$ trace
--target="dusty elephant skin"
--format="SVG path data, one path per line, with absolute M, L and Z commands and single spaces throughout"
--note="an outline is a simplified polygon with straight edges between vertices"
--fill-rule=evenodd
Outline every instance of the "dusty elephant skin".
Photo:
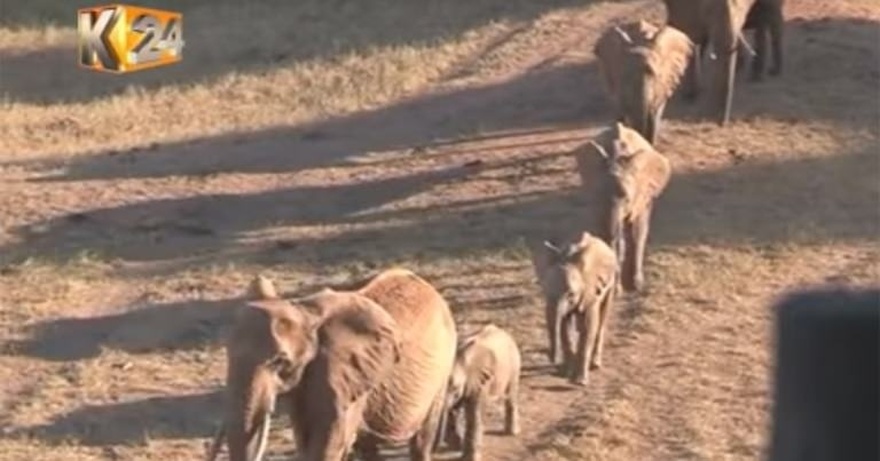
M 603 345 L 607 317 L 614 301 L 617 283 L 618 265 L 614 252 L 603 240 L 588 233 L 584 232 L 560 247 L 546 240 L 541 245 L 531 241 L 529 246 L 532 263 L 545 299 L 546 324 L 550 345 L 549 354 L 551 363 L 558 365 L 560 352 L 563 360 L 559 371 L 574 384 L 588 385 L 590 370 L 601 367 Z M 576 331 L 577 348 L 572 347 Z
M 662 115 L 668 100 L 673 94 L 686 70 L 693 51 L 693 43 L 684 33 L 670 26 L 660 28 L 646 21 L 638 21 L 611 27 L 602 34 L 593 49 L 608 93 L 614 105 L 618 120 L 633 128 L 654 145 L 659 132 Z
M 457 338 L 455 323 L 447 302 L 431 284 L 410 271 L 403 269 L 389 269 L 379 274 L 355 291 L 382 306 L 395 320 L 401 331 L 401 359 L 388 379 L 384 380 L 369 397 L 365 411 L 365 431 L 358 440 L 358 449 L 367 461 L 379 459 L 378 444 L 382 442 L 397 443 L 409 440 L 411 459 L 418 461 L 430 461 L 442 413 L 448 378 L 454 363 Z
M 712 113 L 716 115 L 718 123 L 723 126 L 729 122 L 733 95 L 738 53 L 748 48 L 742 32 L 746 28 L 755 30 L 756 46 L 752 69 L 752 79 L 759 79 L 763 72 L 767 51 L 767 40 L 769 35 L 773 52 L 773 62 L 769 72 L 773 76 L 782 72 L 783 0 L 663 0 L 667 11 L 668 23 L 688 35 L 698 49 L 691 58 L 686 77 L 686 95 L 690 98 L 696 97 L 701 83 L 701 59 L 707 47 L 711 47 L 719 62 L 712 85 L 709 102 Z
M 278 299 L 273 284 L 258 279 L 251 283 L 250 294 L 262 300 L 249 303 L 236 321 L 229 342 L 228 409 L 223 428 L 216 437 L 209 459 L 216 456 L 220 439 L 226 435 L 231 460 L 259 460 L 264 449 L 270 414 L 277 399 L 291 415 L 300 460 L 340 461 L 356 450 L 367 460 L 378 459 L 378 443 L 410 440 L 413 459 L 429 460 L 455 351 L 456 335 L 449 308 L 437 291 L 413 273 L 402 269 L 391 269 L 378 274 L 357 290 L 338 291 L 326 288 L 310 296 L 287 301 Z M 284 360 L 277 359 L 283 338 L 303 344 L 308 353 L 288 354 Z
M 397 327 L 390 315 L 375 303 L 359 295 L 324 290 L 316 294 L 290 302 L 275 298 L 249 302 L 239 311 L 227 347 L 227 409 L 223 427 L 215 439 L 209 458 L 213 460 L 219 450 L 219 439 L 226 437 L 231 461 L 259 461 L 264 453 L 271 414 L 277 401 L 285 404 L 291 413 L 298 449 L 305 460 L 343 460 L 350 450 L 359 427 L 366 397 L 379 381 L 388 376 L 399 357 L 400 342 Z M 301 415 L 307 415 L 308 424 L 302 424 Z M 270 285 L 255 283 L 251 286 L 266 288 Z
M 515 340 L 509 333 L 493 324 L 487 324 L 479 330 L 464 337 L 459 345 L 455 363 L 449 382 L 446 406 L 448 413 L 446 417 L 446 427 L 442 428 L 447 444 L 454 449 L 463 449 L 463 461 L 478 461 L 482 459 L 481 452 L 483 433 L 482 409 L 487 404 L 503 400 L 505 412 L 505 435 L 516 435 L 520 432 L 518 401 L 519 384 L 521 365 L 521 355 Z M 458 429 L 458 422 L 463 409 L 466 423 L 463 440 Z
M 622 270 L 621 283 L 626 291 L 643 291 L 645 279 L 643 269 L 645 253 L 650 230 L 650 222 L 655 202 L 667 186 L 671 176 L 671 166 L 667 158 L 658 152 L 635 131 L 617 122 L 613 127 L 602 132 L 593 140 L 575 151 L 577 166 L 585 192 L 596 199 L 596 216 L 600 230 L 599 235 L 614 249 Z

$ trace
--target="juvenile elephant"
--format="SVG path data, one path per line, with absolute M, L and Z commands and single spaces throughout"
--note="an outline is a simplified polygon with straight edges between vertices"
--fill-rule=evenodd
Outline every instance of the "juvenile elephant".
M 561 373 L 569 378 L 573 384 L 588 385 L 590 370 L 600 368 L 607 317 L 614 300 L 619 269 L 616 257 L 612 249 L 602 239 L 584 232 L 559 247 L 546 240 L 540 245 L 529 243 L 531 260 L 545 299 L 545 316 L 550 345 L 549 357 L 552 364 L 557 365 L 560 353 L 562 357 Z M 577 349 L 573 349 L 574 330 L 577 336 Z
M 478 461 L 482 458 L 480 452 L 483 434 L 482 409 L 484 405 L 503 400 L 505 412 L 505 434 L 516 435 L 520 432 L 518 402 L 518 393 L 521 365 L 521 355 L 515 340 L 509 333 L 493 324 L 489 324 L 463 338 L 459 344 L 455 363 L 450 377 L 446 406 L 448 413 L 446 417 L 445 440 L 453 449 L 463 448 L 463 461 Z M 465 427 L 463 443 L 457 424 L 463 409 L 465 418 Z
M 614 250 L 622 267 L 621 283 L 626 291 L 642 291 L 644 284 L 643 262 L 650 229 L 650 222 L 654 203 L 667 186 L 671 176 L 671 166 L 667 158 L 655 150 L 650 143 L 635 131 L 618 122 L 612 127 L 602 132 L 593 140 L 575 151 L 576 162 L 584 189 L 596 202 L 597 219 L 601 230 L 600 235 Z
M 660 129 L 661 118 L 667 102 L 676 89 L 687 68 L 690 57 L 693 53 L 693 43 L 685 34 L 671 26 L 660 27 L 643 20 L 611 27 L 602 34 L 593 49 L 609 95 L 613 103 L 618 119 L 639 132 L 654 145 Z
M 700 81 L 700 61 L 707 46 L 711 46 L 720 63 L 713 81 L 710 97 L 711 110 L 717 115 L 718 124 L 723 126 L 729 122 L 731 111 L 738 52 L 750 49 L 741 32 L 746 28 L 755 30 L 756 46 L 752 68 L 752 79 L 761 78 L 767 53 L 767 38 L 769 34 L 773 52 L 773 62 L 769 72 L 772 76 L 782 72 L 783 0 L 663 0 L 667 11 L 668 24 L 687 34 L 699 50 L 692 54 L 686 77 L 687 96 L 694 97 L 699 93 Z
M 326 288 L 310 296 L 287 301 L 267 296 L 276 293 L 273 286 L 257 281 L 252 282 L 251 294 L 262 299 L 248 303 L 236 319 L 227 347 L 227 411 L 223 427 L 217 434 L 209 459 L 213 460 L 219 450 L 220 439 L 226 438 L 231 461 L 259 461 L 262 456 L 271 413 L 277 399 L 290 414 L 299 453 L 303 460 L 340 461 L 357 449 L 365 460 L 378 460 L 378 442 L 410 442 L 413 459 L 429 461 L 441 414 L 448 377 L 452 367 L 457 339 L 451 313 L 445 301 L 431 285 L 411 272 L 403 269 L 391 269 L 379 273 L 356 289 L 339 291 Z

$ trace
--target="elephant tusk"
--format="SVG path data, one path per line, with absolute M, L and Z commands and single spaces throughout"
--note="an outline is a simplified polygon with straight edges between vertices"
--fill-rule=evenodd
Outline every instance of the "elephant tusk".
M 756 56 L 756 52 L 755 51 L 746 40 L 742 34 L 740 34 L 738 38 L 739 42 L 743 45 L 743 47 L 752 57 Z

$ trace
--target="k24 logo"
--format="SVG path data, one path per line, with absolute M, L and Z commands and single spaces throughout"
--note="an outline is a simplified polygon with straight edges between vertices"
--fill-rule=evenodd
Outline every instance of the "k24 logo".
M 100 71 L 123 73 L 172 64 L 181 61 L 184 42 L 182 32 L 182 13 L 125 5 L 117 4 L 83 9 L 78 10 L 78 64 L 82 67 Z

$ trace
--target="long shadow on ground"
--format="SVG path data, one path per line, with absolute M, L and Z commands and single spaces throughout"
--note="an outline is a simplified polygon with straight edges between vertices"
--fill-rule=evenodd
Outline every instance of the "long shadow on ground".
M 180 11 L 184 17 L 183 37 L 185 41 L 182 61 L 174 65 L 120 76 L 78 69 L 75 40 L 35 51 L 0 49 L 0 93 L 13 101 L 33 102 L 47 104 L 71 101 L 87 101 L 121 93 L 132 87 L 151 89 L 162 87 L 181 87 L 236 73 L 255 74 L 288 67 L 302 61 L 358 53 L 377 47 L 422 46 L 450 40 L 470 30 L 498 21 L 530 21 L 554 9 L 589 3 L 589 0 L 560 0 L 533 2 L 495 0 L 476 2 L 394 1 L 302 0 L 295 2 L 275 0 L 256 2 L 189 0 L 175 2 L 144 0 L 137 5 Z M 75 28 L 77 8 L 96 6 L 89 0 L 35 0 L 14 6 L 1 6 L 0 25 L 45 27 L 48 22 Z
M 356 165 L 351 158 L 370 152 L 411 149 L 416 153 L 434 145 L 472 139 L 488 132 L 516 130 L 547 130 L 560 124 L 593 123 L 605 120 L 606 101 L 595 65 L 573 64 L 548 68 L 540 67 L 513 79 L 488 85 L 442 92 L 411 98 L 388 107 L 306 124 L 293 128 L 285 127 L 244 134 L 225 134 L 207 138 L 127 151 L 113 151 L 87 156 L 36 161 L 44 168 L 63 167 L 64 173 L 34 179 L 41 182 L 179 177 L 203 178 L 225 173 L 284 173 L 333 166 Z M 574 87 L 589 89 L 582 97 L 573 97 L 569 89 Z
M 210 438 L 222 417 L 223 393 L 218 391 L 208 393 L 179 396 L 154 397 L 107 405 L 87 405 L 58 417 L 50 424 L 19 429 L 18 433 L 32 437 L 60 442 L 75 437 L 81 444 L 93 446 L 103 446 L 144 443 L 151 439 L 182 438 Z
M 198 349 L 208 345 L 218 344 L 231 321 L 234 309 L 240 304 L 239 300 L 230 299 L 219 301 L 188 301 L 166 304 L 156 304 L 98 317 L 57 319 L 39 323 L 29 327 L 30 338 L 24 340 L 7 343 L 16 353 L 54 361 L 70 361 L 98 357 L 104 348 L 122 350 L 129 353 L 144 354 L 172 350 Z

